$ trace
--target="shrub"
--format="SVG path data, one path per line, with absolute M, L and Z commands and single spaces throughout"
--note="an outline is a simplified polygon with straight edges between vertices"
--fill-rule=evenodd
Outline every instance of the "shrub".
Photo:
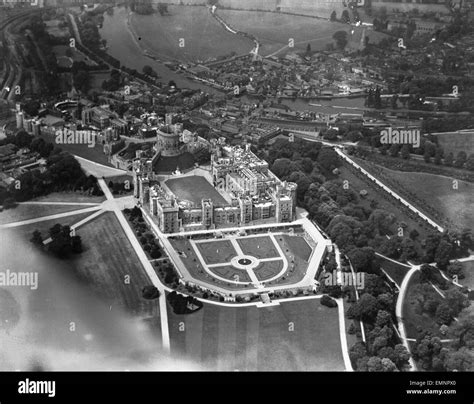
M 323 295 L 320 302 L 323 305 L 332 308 L 336 307 L 337 305 L 336 301 L 327 295 Z

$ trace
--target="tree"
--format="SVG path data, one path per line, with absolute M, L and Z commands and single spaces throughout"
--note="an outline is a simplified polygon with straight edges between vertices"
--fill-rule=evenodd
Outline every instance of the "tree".
M 452 250 L 452 244 L 445 240 L 441 240 L 436 250 L 436 251 L 434 259 L 439 269 L 444 270 L 446 269 L 450 259 Z
M 410 146 L 406 144 L 404 144 L 401 149 L 401 157 L 406 160 L 408 160 L 410 157 Z
M 43 245 L 43 241 L 41 233 L 39 230 L 35 230 L 32 235 L 32 237 L 30 240 L 33 244 L 38 245 Z
M 375 357 L 370 357 L 367 363 L 367 371 L 372 372 L 381 372 L 385 369 L 384 368 L 382 364 L 382 360 L 378 357 L 377 357 L 373 356 Z
M 309 55 L 307 56 L 311 55 L 312 49 L 311 50 L 311 45 L 309 42 L 306 47 L 306 55 Z
M 10 197 L 6 198 L 5 199 L 3 202 L 3 208 L 6 209 L 10 209 L 16 207 L 16 202 L 14 198 Z
M 361 296 L 360 300 L 351 306 L 348 311 L 348 317 L 364 321 L 373 322 L 378 311 L 377 299 L 369 293 L 365 293 Z
M 454 157 L 452 152 L 450 152 L 444 159 L 444 164 L 447 166 L 452 166 L 453 164 Z
M 392 157 L 398 157 L 400 149 L 400 146 L 397 144 L 392 144 L 390 147 L 389 152 Z
M 321 167 L 323 169 L 327 171 L 327 172 L 331 171 L 332 172 L 333 170 L 341 165 L 341 162 L 337 153 L 331 148 L 322 148 L 318 155 L 317 161 Z
M 450 372 L 455 371 L 462 371 L 466 372 L 474 370 L 474 359 L 473 350 L 467 347 L 462 347 L 457 351 L 448 353 L 444 363 L 446 370 Z
M 381 360 L 382 370 L 384 372 L 391 372 L 398 371 L 397 366 L 388 358 L 384 358 Z
M 377 314 L 377 315 L 375 323 L 376 326 L 382 327 L 386 325 L 390 325 L 392 321 L 392 318 L 390 313 L 384 310 L 379 310 Z
M 341 15 L 341 21 L 345 23 L 351 22 L 350 21 L 350 16 L 348 10 L 344 9 Z
M 474 171 L 474 154 L 470 154 L 465 164 L 466 169 L 471 170 L 469 171 Z
M 456 276 L 458 279 L 462 279 L 463 278 L 463 274 L 462 273 L 463 269 L 462 264 L 458 261 L 454 261 L 456 262 L 450 263 L 447 267 L 447 274 L 452 278 Z
M 333 22 L 337 20 L 337 14 L 335 10 L 331 13 L 330 17 L 330 21 L 334 21 Z
M 436 311 L 436 321 L 440 324 L 445 324 L 449 325 L 451 322 L 453 318 L 453 312 L 449 305 L 445 302 L 442 302 L 438 307 Z
M 457 155 L 454 164 L 454 166 L 458 168 L 462 168 L 466 162 L 467 160 L 467 156 L 466 152 L 462 151 L 459 151 Z
M 336 42 L 337 45 L 340 50 L 343 50 L 346 46 L 348 42 L 348 38 L 347 40 L 348 35 L 346 31 L 338 31 L 333 34 L 333 38 Z M 343 10 L 346 11 L 348 10 Z
M 146 285 L 142 290 L 142 296 L 144 299 L 151 300 L 157 299 L 160 295 L 160 293 L 158 289 L 153 285 Z
M 409 363 L 410 355 L 405 346 L 401 344 L 397 344 L 394 348 L 394 361 L 397 367 L 400 369 Z

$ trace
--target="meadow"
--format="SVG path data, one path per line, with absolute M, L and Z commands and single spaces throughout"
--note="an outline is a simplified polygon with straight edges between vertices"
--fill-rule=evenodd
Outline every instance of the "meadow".
M 344 370 L 339 334 L 338 313 L 336 309 L 331 309 L 321 305 L 318 298 L 299 302 L 290 302 L 267 308 L 246 307 L 242 308 L 231 308 L 207 304 L 199 311 L 188 315 L 177 315 L 168 310 L 172 354 L 183 357 L 201 365 L 205 370 L 280 371 L 340 371 Z

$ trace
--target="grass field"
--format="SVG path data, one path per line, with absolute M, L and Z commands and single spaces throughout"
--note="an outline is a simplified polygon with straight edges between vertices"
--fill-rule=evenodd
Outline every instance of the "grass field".
M 0 224 L 4 224 L 46 216 L 87 208 L 89 206 L 73 205 L 62 206 L 58 205 L 31 205 L 27 204 L 25 205 L 19 205 L 13 209 L 4 210 L 3 212 L 0 212 Z
M 453 179 L 446 177 L 424 173 L 405 173 L 382 168 L 383 172 L 390 177 L 402 184 L 405 189 L 414 194 L 419 198 L 425 201 L 426 206 L 431 206 L 444 215 L 460 228 L 474 228 L 474 184 L 462 181 L 457 181 L 458 189 L 453 188 Z M 415 203 L 413 204 L 422 211 L 425 207 Z
M 255 269 L 255 273 L 257 277 L 260 281 L 264 281 L 271 278 L 275 276 L 282 270 L 283 266 L 283 260 L 277 260 L 275 261 L 269 261 L 263 262 Z
M 259 259 L 272 258 L 278 257 L 280 256 L 274 244 L 272 239 L 268 236 L 261 236 L 259 237 L 252 237 L 238 238 L 237 242 L 245 255 L 253 256 Z
M 33 199 L 33 201 L 48 202 L 65 202 L 72 203 L 70 202 L 85 203 L 101 203 L 106 199 L 105 196 L 91 196 L 82 194 L 78 192 L 55 192 L 44 196 Z
M 294 39 L 296 49 L 301 50 L 305 50 L 308 43 L 311 45 L 312 50 L 324 50 L 327 44 L 333 42 L 333 34 L 338 31 L 342 30 L 348 32 L 349 47 L 359 45 L 362 30 L 356 29 L 353 36 L 350 32 L 352 28 L 346 24 L 322 20 L 309 17 L 275 13 L 248 11 L 226 10 L 219 10 L 219 15 L 232 26 L 242 31 L 252 34 L 258 38 L 262 45 L 261 54 L 266 55 L 270 54 L 288 45 L 290 38 Z M 371 42 L 376 43 L 386 35 L 379 33 L 372 31 L 366 31 L 369 37 Z
M 214 264 L 225 263 L 230 262 L 231 259 L 237 255 L 237 253 L 234 248 L 232 244 L 229 240 L 215 240 L 210 242 L 200 243 L 196 243 L 196 246 L 201 254 L 206 264 Z
M 39 222 L 27 225 L 21 226 L 8 230 L 28 241 L 30 240 L 34 231 L 37 230 L 41 232 L 43 236 L 43 240 L 49 237 L 49 229 L 55 225 L 58 224 L 71 226 L 76 223 L 84 219 L 93 213 L 89 212 L 87 213 L 79 214 L 61 218 Z M 0 240 L 1 238 L 2 230 L 0 230 Z
M 277 237 L 282 240 L 288 245 L 290 250 L 297 256 L 301 259 L 305 261 L 309 261 L 312 251 L 311 247 L 309 246 L 307 242 L 302 236 L 297 236 L 283 235 Z
M 243 308 L 229 308 L 207 304 L 198 312 L 188 315 L 177 315 L 168 310 L 171 345 L 172 352 L 202 365 L 206 370 L 291 371 L 303 370 L 326 371 L 344 370 L 339 333 L 338 314 L 336 309 L 330 309 L 320 304 L 319 299 L 300 302 L 292 302 L 268 308 L 247 307 Z
M 436 135 L 439 145 L 443 148 L 445 156 L 451 151 L 455 157 L 459 151 L 463 151 L 468 154 L 474 153 L 474 136 L 473 131 L 469 133 L 454 133 L 443 135 Z
M 409 270 L 410 269 L 402 265 L 394 263 L 394 262 L 378 257 L 380 261 L 382 269 L 400 286 L 406 274 Z
M 188 200 L 192 202 L 197 206 L 201 206 L 201 199 L 212 199 L 214 205 L 227 205 L 226 201 L 210 183 L 202 176 L 187 176 L 168 180 L 164 182 L 174 194 L 181 200 Z
M 459 283 L 473 290 L 474 290 L 474 261 L 468 261 L 470 262 L 466 262 L 462 263 L 464 278 L 459 280 Z
M 243 270 L 237 269 L 230 265 L 224 265 L 222 266 L 209 268 L 210 271 L 214 273 L 223 278 L 235 280 L 241 282 L 252 282 L 247 272 Z
M 112 305 L 116 305 L 128 312 L 142 316 L 150 316 L 157 315 L 159 310 L 157 301 L 149 301 L 142 298 L 141 293 L 142 288 L 151 283 L 132 247 L 114 214 L 110 212 L 106 212 L 81 228 L 76 232 L 82 239 L 84 252 L 70 262 L 79 276 L 91 285 L 101 297 Z M 127 284 L 127 275 L 130 279 Z

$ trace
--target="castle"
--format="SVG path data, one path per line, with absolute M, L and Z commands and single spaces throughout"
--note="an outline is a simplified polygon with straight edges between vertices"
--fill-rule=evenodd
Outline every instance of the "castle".
M 148 209 L 162 232 L 170 233 L 218 228 L 248 226 L 252 224 L 290 222 L 295 219 L 296 209 L 296 184 L 281 181 L 268 169 L 268 163 L 258 158 L 248 147 L 228 146 L 222 141 L 212 140 L 211 145 L 211 171 L 199 170 L 203 173 L 199 175 L 184 175 L 172 176 L 164 180 L 158 180 L 157 174 L 153 172 L 153 165 L 151 159 L 137 158 L 134 162 L 134 194 L 144 208 Z M 157 141 L 162 143 L 158 147 L 175 150 L 174 140 L 169 140 L 165 132 Z M 184 196 L 195 193 L 206 196 L 199 199 L 189 200 Z

